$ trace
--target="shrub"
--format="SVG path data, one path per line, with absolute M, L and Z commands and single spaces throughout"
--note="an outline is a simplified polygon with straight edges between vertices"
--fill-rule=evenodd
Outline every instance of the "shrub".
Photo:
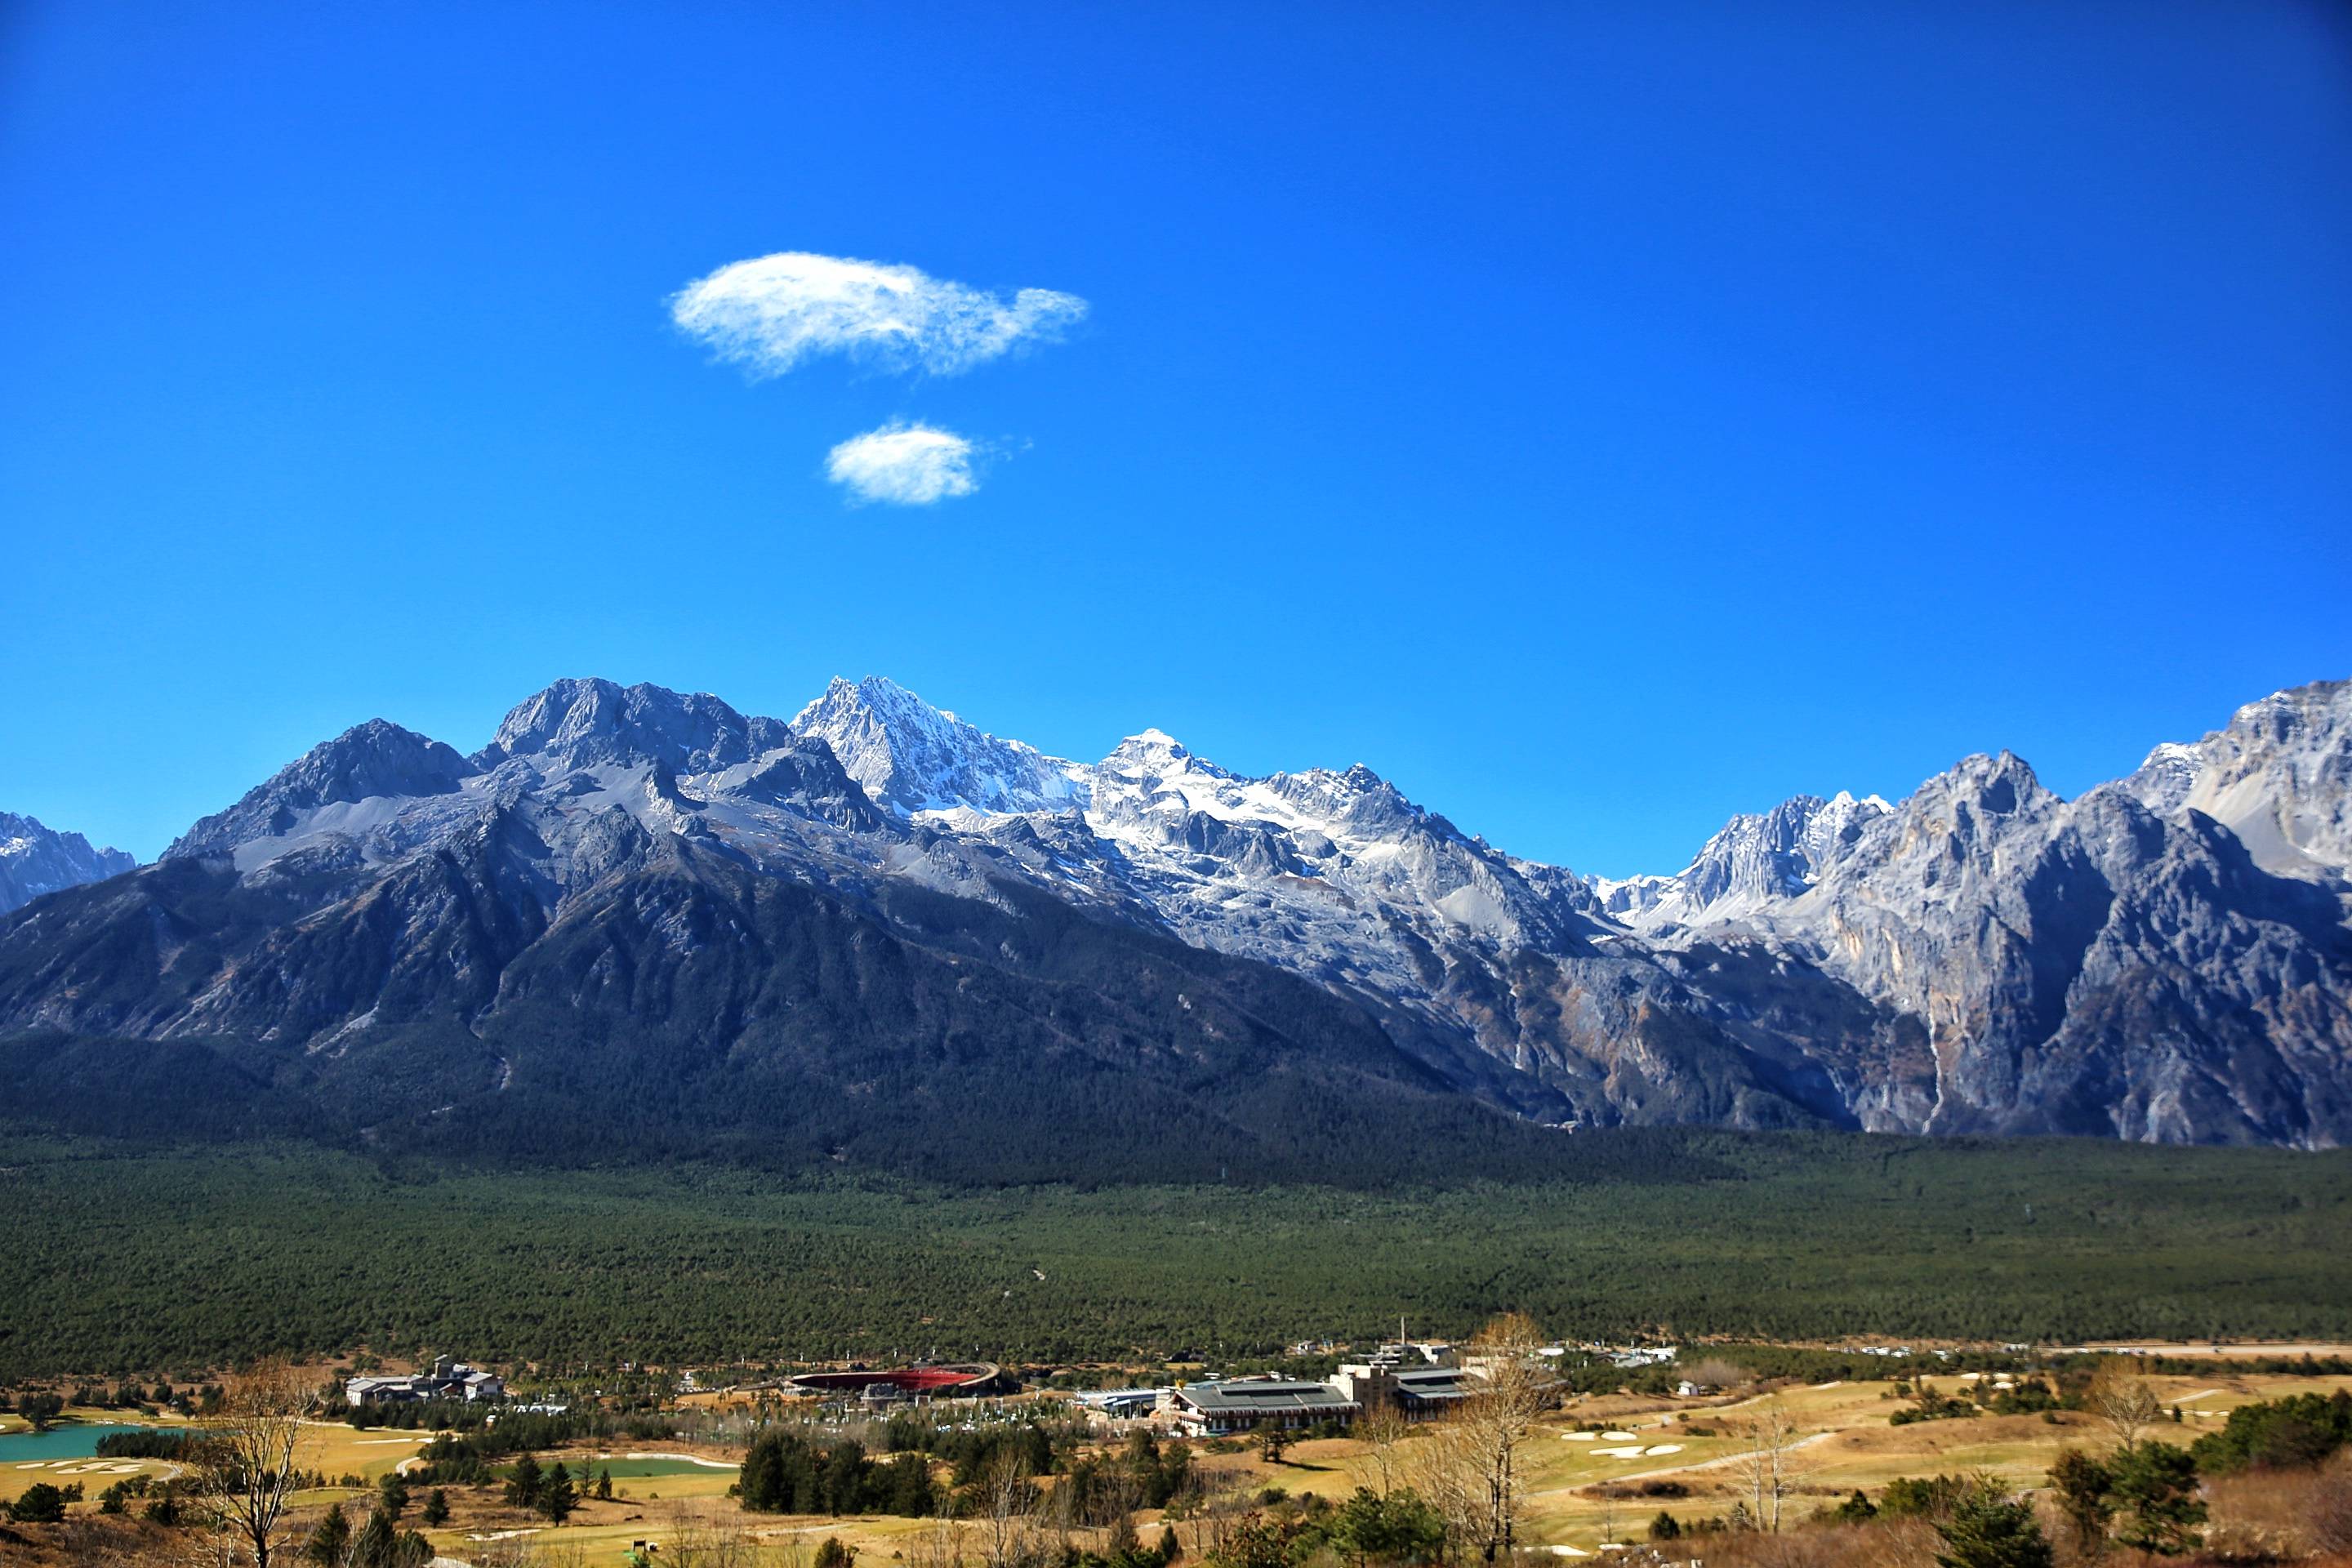
M 26 1489 L 9 1508 L 9 1516 L 16 1522 L 46 1523 L 61 1521 L 66 1515 L 66 1493 L 51 1483 L 36 1482 Z

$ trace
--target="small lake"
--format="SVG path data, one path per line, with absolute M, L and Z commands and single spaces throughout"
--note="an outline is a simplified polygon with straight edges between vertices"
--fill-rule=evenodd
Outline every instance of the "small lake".
M 0 1435 L 0 1466 L 95 1457 L 100 1440 L 111 1434 L 152 1430 L 141 1426 L 108 1423 L 60 1425 L 42 1433 L 22 1431 Z

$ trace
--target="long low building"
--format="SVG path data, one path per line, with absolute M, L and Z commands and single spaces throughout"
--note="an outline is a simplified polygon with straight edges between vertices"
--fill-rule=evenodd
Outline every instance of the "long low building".
M 1164 1387 L 1134 1387 L 1079 1392 L 1073 1395 L 1073 1402 L 1081 1407 L 1116 1417 L 1127 1417 L 1147 1415 L 1160 1407 L 1171 1390 Z
M 369 1404 L 405 1403 L 436 1399 L 497 1400 L 505 1397 L 504 1383 L 498 1375 L 445 1356 L 436 1360 L 430 1371 L 415 1374 L 366 1375 L 348 1379 L 344 1386 L 348 1402 L 353 1408 Z
M 1433 1418 L 1474 1395 L 1476 1375 L 1456 1367 L 1396 1365 L 1376 1362 L 1341 1365 L 1332 1385 L 1368 1412 L 1387 1406 L 1409 1421 Z
M 830 1398 L 857 1397 L 870 1404 L 887 1404 L 942 1397 L 972 1397 L 997 1390 L 1003 1382 L 1002 1368 L 993 1363 L 920 1363 L 897 1368 L 854 1367 L 847 1369 L 801 1373 L 781 1385 L 782 1392 Z
M 1265 1428 L 1291 1430 L 1333 1422 L 1351 1424 L 1363 1409 L 1359 1402 L 1328 1384 L 1282 1380 L 1269 1377 L 1202 1383 L 1172 1388 L 1164 1394 L 1160 1408 L 1188 1435 L 1202 1436 L 1223 1436 Z

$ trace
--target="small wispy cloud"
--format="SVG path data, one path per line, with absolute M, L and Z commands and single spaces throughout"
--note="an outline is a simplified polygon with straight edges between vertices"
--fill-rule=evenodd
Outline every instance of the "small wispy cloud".
M 669 300 L 672 319 L 681 330 L 759 377 L 783 374 L 808 358 L 835 353 L 889 369 L 956 375 L 1031 342 L 1052 341 L 1088 311 L 1086 300 L 1044 289 L 1023 289 L 1009 297 L 929 276 L 914 267 L 788 251 L 730 264 L 688 286 Z
M 898 421 L 844 441 L 831 449 L 827 462 L 827 478 L 847 489 L 859 501 L 919 506 L 973 493 L 979 486 L 973 466 L 976 451 L 972 442 L 954 433 L 919 423 Z

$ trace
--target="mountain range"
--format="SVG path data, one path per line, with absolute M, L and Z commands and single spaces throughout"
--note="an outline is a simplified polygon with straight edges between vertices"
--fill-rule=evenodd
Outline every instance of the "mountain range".
M 2135 773 L 2064 801 L 2012 754 L 1968 757 L 1900 801 L 1803 795 L 1728 823 L 1675 876 L 1597 879 L 1506 854 L 1410 799 L 1366 766 L 1244 777 L 1148 729 L 1093 763 L 1047 756 L 876 679 L 835 682 L 791 721 L 744 715 L 714 696 L 565 679 L 524 700 L 472 755 L 378 719 L 320 744 L 135 870 L 78 844 L 0 925 L 0 1068 L 29 1086 L 19 1115 L 92 1131 L 309 1129 L 324 1136 L 521 1157 L 694 1152 L 887 1166 L 967 1179 L 1299 1173 L 1542 1163 L 1570 1128 L 1669 1123 L 1948 1133 L 2081 1133 L 2156 1142 L 2342 1145 L 2352 1120 L 2352 682 L 2315 683 L 2252 703 L 2199 742 L 2158 746 Z

